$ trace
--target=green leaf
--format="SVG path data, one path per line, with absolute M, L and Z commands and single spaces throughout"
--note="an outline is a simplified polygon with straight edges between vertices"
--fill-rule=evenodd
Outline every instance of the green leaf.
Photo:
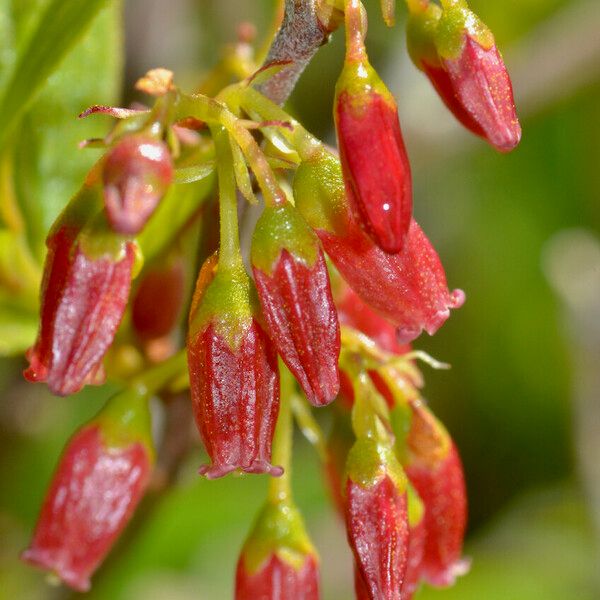
M 9 305 L 3 304 L 0 300 L 0 356 L 9 356 L 18 354 L 23 352 L 33 344 L 37 332 L 38 324 L 38 320 L 36 315 L 32 313 L 23 311 Z
M 106 7 L 110 0 L 86 0 L 84 9 L 81 0 L 52 0 L 48 5 L 35 30 L 21 51 L 10 76 L 6 81 L 0 107 L 0 149 L 5 145 L 9 135 L 20 118 L 40 91 L 47 79 L 56 69 L 68 52 L 83 35 L 101 9 Z
M 34 255 L 40 260 L 44 253 L 44 240 L 49 227 L 72 195 L 77 191 L 87 172 L 99 155 L 98 150 L 78 149 L 78 143 L 84 139 L 104 136 L 110 121 L 101 118 L 78 120 L 77 116 L 83 108 L 95 103 L 112 104 L 118 99 L 122 68 L 122 43 L 120 2 L 113 2 L 99 13 L 87 34 L 82 37 L 51 77 L 30 108 L 23 116 L 13 138 L 14 142 L 8 151 L 12 153 L 15 191 L 26 226 L 26 234 Z

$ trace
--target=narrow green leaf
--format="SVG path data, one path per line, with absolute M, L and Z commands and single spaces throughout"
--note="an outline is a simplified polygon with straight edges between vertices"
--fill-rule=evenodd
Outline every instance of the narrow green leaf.
M 4 146 L 12 129 L 38 93 L 47 79 L 59 65 L 69 50 L 82 36 L 100 10 L 108 4 L 111 0 L 86 0 L 85 8 L 80 0 L 52 0 L 28 42 L 22 50 L 13 68 L 12 75 L 8 78 L 0 105 L 0 149 Z

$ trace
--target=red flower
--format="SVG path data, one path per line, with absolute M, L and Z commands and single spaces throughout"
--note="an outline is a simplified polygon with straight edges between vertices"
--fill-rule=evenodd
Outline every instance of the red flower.
M 126 234 L 136 234 L 143 228 L 170 185 L 173 178 L 173 165 L 170 152 L 166 144 L 145 134 L 137 134 L 124 137 L 109 151 L 105 159 L 102 175 L 105 207 L 108 220 L 115 231 Z
M 277 501 L 269 500 L 262 509 L 245 544 L 238 562 L 236 576 L 235 600 L 319 600 L 319 560 L 316 552 L 309 539 L 300 513 L 290 499 L 279 496 Z
M 410 344 L 402 344 L 398 343 L 395 327 L 383 317 L 375 312 L 348 286 L 344 286 L 344 290 L 337 301 L 338 316 L 341 324 L 351 327 L 363 333 L 375 341 L 380 348 L 388 352 L 401 355 L 411 351 Z
M 379 247 L 390 253 L 396 253 L 402 250 L 406 241 L 412 213 L 412 183 L 410 167 L 400 128 L 396 104 L 393 97 L 367 61 L 352 62 L 347 63 L 336 88 L 335 120 L 342 167 L 352 206 L 364 227 Z
M 412 221 L 404 249 L 399 254 L 391 255 L 377 247 L 350 217 L 345 231 L 334 233 L 327 230 L 316 230 L 324 247 L 342 276 L 358 295 L 372 308 L 398 327 L 397 338 L 399 343 L 407 343 L 419 336 L 423 329 L 432 336 L 450 315 L 450 309 L 460 307 L 464 301 L 464 293 L 459 290 L 449 293 L 444 271 L 437 254 L 416 222 Z
M 91 588 L 89 579 L 108 553 L 128 521 L 141 498 L 148 480 L 152 461 L 147 447 L 142 442 L 133 442 L 125 446 L 113 445 L 105 436 L 98 424 L 85 427 L 75 434 L 65 449 L 45 499 L 31 544 L 21 555 L 24 560 L 36 566 L 53 571 L 69 586 L 79 591 L 87 591 Z
M 401 600 L 400 591 L 406 573 L 409 538 L 409 530 L 407 506 L 406 480 L 391 448 L 378 442 L 373 438 L 360 437 L 350 451 L 347 464 L 347 478 L 345 486 L 345 502 L 346 528 L 349 542 L 354 555 L 355 563 L 371 600 Z
M 249 573 L 242 558 L 238 564 L 236 575 L 236 585 L 235 600 L 281 600 L 285 599 L 302 600 L 319 600 L 319 572 L 317 563 L 312 556 L 307 557 L 299 569 L 273 554 L 259 571 L 253 574 Z
M 90 256 L 70 226 L 59 226 L 47 240 L 48 249 L 41 292 L 41 323 L 36 343 L 27 353 L 30 365 L 23 375 L 31 382 L 46 382 L 54 394 L 65 395 L 75 393 L 86 384 L 101 380 L 101 360 L 112 342 L 123 315 L 128 299 L 136 248 L 132 242 L 117 242 L 119 251 Z
M 463 540 L 466 526 L 467 512 L 466 492 L 462 465 L 456 447 L 440 423 L 420 403 L 413 403 L 413 415 L 411 428 L 408 437 L 409 458 L 405 466 L 407 475 L 425 505 L 424 527 L 426 532 L 426 537 L 422 565 L 422 575 L 431 585 L 446 586 L 453 584 L 457 576 L 465 573 L 468 568 L 468 562 L 461 559 Z
M 405 578 L 402 585 L 402 600 L 411 600 L 418 588 L 422 577 L 422 566 L 427 534 L 423 512 L 421 507 L 421 512 L 418 516 L 415 523 L 409 518 L 410 529 L 409 534 L 409 544 L 407 568 Z M 409 516 L 411 512 L 410 505 L 412 498 L 409 497 Z M 420 505 L 422 507 L 420 500 L 416 498 Z
M 267 207 L 257 225 L 252 250 L 253 272 L 268 332 L 283 360 L 299 382 L 310 402 L 316 406 L 326 405 L 335 399 L 339 389 L 338 359 L 340 348 L 340 335 L 337 314 L 332 297 L 326 263 L 317 238 L 304 221 L 289 206 Z
M 145 272 L 135 293 L 132 303 L 132 324 L 139 338 L 143 340 L 150 340 L 163 337 L 170 333 L 177 323 L 180 315 L 184 299 L 184 267 L 181 261 L 176 261 L 171 263 L 159 265 Z
M 448 73 L 455 95 L 466 111 L 483 131 L 483 136 L 497 149 L 503 152 L 508 152 L 517 146 L 521 138 L 521 128 L 516 113 L 511 81 L 501 56 L 495 44 L 488 47 L 482 46 L 476 39 L 465 33 L 463 50 L 458 58 L 442 59 L 444 67 Z
M 521 138 L 521 129 L 516 113 L 511 81 L 504 63 L 495 43 L 493 35 L 474 13 L 460 4 L 443 10 L 434 3 L 423 5 L 423 10 L 410 15 L 408 23 L 408 45 L 411 56 L 417 67 L 423 70 L 448 108 L 465 127 L 485 139 L 499 151 L 508 152 L 518 145 Z
M 279 378 L 276 351 L 257 319 L 255 292 L 242 266 L 236 272 L 220 271 L 205 289 L 201 289 L 208 281 L 206 264 L 200 273 L 190 318 L 190 327 L 187 344 L 191 391 L 195 419 L 212 463 L 201 467 L 200 473 L 209 478 L 219 477 L 237 469 L 247 472 L 280 475 L 283 469 L 271 465 L 271 447 L 279 406 Z M 214 268 L 209 258 L 208 268 Z
M 373 485 L 364 487 L 348 478 L 346 488 L 346 521 L 348 538 L 354 554 L 357 566 L 371 600 L 401 600 L 400 591 L 406 570 L 409 535 L 407 516 L 406 494 L 399 491 L 397 485 L 388 475 Z

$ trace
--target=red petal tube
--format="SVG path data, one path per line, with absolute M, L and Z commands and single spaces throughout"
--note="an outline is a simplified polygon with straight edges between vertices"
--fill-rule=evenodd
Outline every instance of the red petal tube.
M 495 44 L 486 49 L 470 36 L 465 34 L 465 44 L 462 52 L 457 59 L 442 59 L 456 97 L 483 132 L 483 136 L 495 147 L 502 152 L 508 152 L 518 145 L 521 138 L 521 128 L 516 113 L 511 81 L 501 56 Z
M 447 433 L 428 410 L 421 405 L 412 403 L 413 414 L 411 428 L 407 439 L 409 451 L 409 458 L 405 467 L 406 473 L 425 506 L 424 525 L 426 532 L 426 539 L 422 567 L 423 576 L 431 585 L 446 586 L 453 584 L 457 576 L 465 573 L 468 568 L 468 562 L 461 559 L 463 541 L 467 517 L 467 499 L 462 465 L 456 448 Z
M 139 338 L 143 340 L 150 340 L 162 337 L 170 333 L 177 323 L 180 316 L 184 298 L 184 269 L 181 261 L 172 264 L 160 266 L 145 273 L 136 291 L 132 304 L 132 323 Z
M 427 531 L 426 531 L 424 518 L 420 520 L 415 526 L 411 526 L 409 536 L 409 543 L 408 560 L 406 574 L 402 586 L 402 600 L 411 600 L 414 594 L 418 589 L 422 574 L 423 555 L 424 555 Z
M 29 367 L 23 374 L 31 382 L 46 381 L 53 394 L 66 395 L 77 392 L 87 383 L 93 382 L 101 367 L 102 358 L 111 344 L 126 307 L 129 294 L 135 253 L 133 243 L 126 243 L 124 257 L 117 262 L 106 255 L 96 259 L 88 258 L 78 244 L 73 247 L 72 233 L 63 227 L 49 239 L 41 297 L 41 325 L 35 345 L 28 351 Z
M 406 465 L 406 473 L 425 504 L 425 528 L 427 533 L 422 566 L 423 577 L 433 586 L 448 586 L 453 584 L 457 576 L 465 573 L 468 568 L 468 562 L 461 559 L 467 512 L 466 493 L 462 465 L 456 448 L 453 444 L 447 456 L 434 470 L 422 466 Z
M 235 600 L 319 600 L 319 573 L 318 566 L 314 558 L 310 556 L 307 557 L 301 569 L 297 570 L 291 565 L 274 554 L 270 558 L 258 572 L 251 574 L 247 572 L 242 558 L 238 563 L 236 575 L 236 583 Z
M 349 542 L 354 554 L 357 567 L 364 582 L 369 600 L 401 600 L 401 587 L 406 571 L 409 534 L 406 493 L 401 494 L 389 476 L 385 476 L 378 483 L 366 488 L 348 479 L 346 486 L 346 524 Z
M 343 91 L 337 98 L 336 111 L 336 124 L 340 156 L 346 185 L 352 192 L 353 202 L 352 207 L 357 211 L 369 234 L 382 249 L 390 253 L 397 253 L 403 248 L 409 228 L 412 212 L 412 183 L 410 167 L 401 132 L 395 104 L 392 98 L 384 99 L 380 94 L 372 92 L 360 98 Z
M 333 302 L 326 264 L 321 249 L 313 267 L 309 268 L 283 248 L 270 277 L 255 266 L 253 270 L 257 289 L 270 336 L 283 359 L 302 387 L 309 401 L 316 406 L 323 406 L 334 400 L 339 390 L 338 358 L 340 349 L 340 333 L 336 310 Z
M 78 591 L 87 591 L 91 588 L 89 578 L 99 566 L 126 525 L 143 494 L 151 468 L 151 460 L 146 449 L 138 442 L 122 448 L 106 446 L 98 426 L 83 428 L 72 438 L 63 454 L 44 502 L 31 544 L 21 555 L 24 560 L 36 566 L 53 571 L 68 585 Z
M 420 335 L 423 329 L 432 336 L 449 316 L 451 308 L 459 308 L 464 302 L 464 293 L 460 290 L 449 292 L 444 271 L 438 256 L 418 224 L 412 220 L 405 246 L 402 252 L 394 255 L 388 254 L 375 245 L 354 221 L 349 219 L 344 235 L 337 235 L 324 230 L 317 231 L 326 251 L 345 280 L 366 303 L 398 327 L 397 332 L 398 343 L 409 343 Z
M 423 61 L 421 65 L 424 71 L 431 83 L 446 106 L 463 126 L 478 136 L 485 138 L 485 133 L 479 124 L 467 110 L 457 96 L 448 72 L 443 68 L 430 65 Z
M 251 324 L 245 332 L 238 348 L 232 351 L 226 340 L 217 334 L 212 323 L 188 342 L 188 358 L 193 407 L 196 421 L 212 464 L 200 467 L 200 473 L 210 479 L 220 477 L 237 469 L 252 473 L 269 473 L 275 476 L 282 475 L 283 469 L 270 465 L 271 447 L 279 406 L 279 379 L 276 352 L 262 328 L 253 318 Z
M 376 342 L 379 347 L 385 351 L 401 355 L 411 351 L 410 344 L 399 344 L 397 340 L 396 329 L 391 323 L 375 312 L 350 288 L 346 286 L 341 299 L 337 302 L 338 316 L 341 324 L 351 327 L 363 333 Z
M 113 148 L 108 152 L 104 164 L 102 177 L 104 186 L 104 200 L 107 217 L 113 229 L 124 234 L 136 234 L 142 229 L 168 188 L 173 178 L 173 166 L 169 149 L 165 143 L 143 134 L 126 136 Z

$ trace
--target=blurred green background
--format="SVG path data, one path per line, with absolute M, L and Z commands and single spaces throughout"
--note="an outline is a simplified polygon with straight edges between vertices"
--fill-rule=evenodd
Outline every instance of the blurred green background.
M 425 367 L 425 396 L 453 434 L 465 462 L 470 504 L 470 527 L 466 552 L 473 560 L 472 572 L 451 590 L 421 590 L 419 600 L 597 600 L 600 596 L 600 145 L 600 8 L 599 0 L 472 0 L 472 6 L 493 30 L 512 75 L 523 132 L 521 147 L 506 157 L 460 130 L 420 73 L 407 60 L 403 32 L 404 7 L 398 2 L 399 23 L 392 30 L 383 27 L 375 1 L 367 2 L 370 16 L 368 47 L 372 60 L 397 98 L 406 141 L 413 164 L 416 215 L 441 255 L 451 286 L 464 288 L 468 301 L 432 339 L 419 339 L 416 346 L 453 365 L 452 371 L 435 372 Z M 105 117 L 79 122 L 74 117 L 88 105 L 129 100 L 132 83 L 150 67 L 163 66 L 175 70 L 179 81 L 191 87 L 219 56 L 221 44 L 234 42 L 237 24 L 246 19 L 265 32 L 273 2 L 265 0 L 127 0 L 106 3 L 83 38 L 78 39 L 12 128 L 2 151 L 11 157 L 12 173 L 1 171 L 3 184 L 10 181 L 26 220 L 24 237 L 31 253 L 10 253 L 18 242 L 0 229 L 0 352 L 21 352 L 22 339 L 31 340 L 37 328 L 30 297 L 42 235 L 98 154 L 77 149 L 78 140 L 103 135 L 110 122 Z M 167 493 L 150 493 L 117 548 L 95 578 L 90 598 L 117 600 L 218 600 L 231 598 L 236 557 L 265 491 L 264 477 L 245 477 L 206 482 L 194 474 L 203 457 L 197 446 Z M 0 361 L 0 599 L 66 599 L 76 594 L 47 584 L 43 575 L 18 563 L 18 552 L 25 547 L 56 458 L 73 429 L 96 412 L 110 392 L 105 388 L 87 390 L 67 399 L 52 398 L 42 386 L 26 385 L 21 376 L 24 360 L 20 355 Z M 322 558 L 323 600 L 351 598 L 350 559 L 341 525 L 329 504 L 314 450 L 298 435 L 295 448 L 294 489 Z M 341 65 L 343 46 L 339 32 L 316 56 L 297 87 L 289 106 L 313 132 L 332 143 L 331 104 L 335 80 Z M 0 87 L 5 95 L 20 47 L 27 43 L 49 0 L 0 0 Z M 12 281 L 9 274 L 16 263 L 25 281 Z M 0 124 L 8 127 L 11 115 L 3 115 Z

